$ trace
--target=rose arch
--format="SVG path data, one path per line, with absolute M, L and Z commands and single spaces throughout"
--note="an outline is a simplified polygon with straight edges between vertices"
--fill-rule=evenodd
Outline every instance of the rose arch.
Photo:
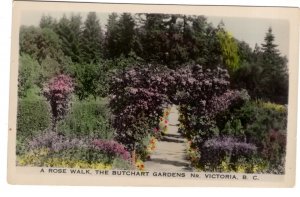
M 191 140 L 197 147 L 201 147 L 204 142 L 208 140 L 218 132 L 214 125 L 214 122 L 218 115 L 230 108 L 241 104 L 249 98 L 247 92 L 230 89 L 229 75 L 226 69 L 219 68 L 213 69 L 206 69 L 199 65 L 190 65 L 175 70 L 159 65 L 142 65 L 122 70 L 115 74 L 111 79 L 109 92 L 111 96 L 110 103 L 110 107 L 114 116 L 113 121 L 113 126 L 116 131 L 116 140 L 125 145 L 128 150 L 135 156 L 135 151 L 143 138 L 150 133 L 153 133 L 165 108 L 173 103 L 179 107 L 180 117 L 179 121 L 183 128 L 181 133 Z

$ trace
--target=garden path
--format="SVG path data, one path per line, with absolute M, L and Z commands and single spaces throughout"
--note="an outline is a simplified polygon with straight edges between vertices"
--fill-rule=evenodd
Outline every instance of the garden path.
M 175 105 L 173 105 L 170 112 L 169 117 L 169 124 L 167 134 L 160 140 L 157 143 L 155 151 L 151 155 L 151 159 L 145 162 L 145 170 L 150 171 L 172 171 L 176 172 L 181 171 L 191 171 L 190 164 L 190 162 L 186 160 L 186 144 L 185 140 L 178 131 L 178 127 L 179 123 L 178 121 L 179 113 Z

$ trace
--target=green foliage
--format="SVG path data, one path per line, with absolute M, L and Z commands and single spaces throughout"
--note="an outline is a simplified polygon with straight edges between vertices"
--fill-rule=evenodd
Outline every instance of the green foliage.
M 58 35 L 51 29 L 47 28 L 39 28 L 31 26 L 29 27 L 22 26 L 20 29 L 20 54 L 24 53 L 29 54 L 32 58 L 36 60 L 40 63 L 47 57 L 53 58 L 54 59 L 59 62 L 63 61 L 64 57 L 63 53 L 61 49 L 61 40 L 60 40 Z
M 107 83 L 108 73 L 107 65 L 106 64 L 101 62 L 102 63 L 94 64 L 76 64 L 71 67 L 69 67 L 69 71 L 74 78 L 75 80 L 75 94 L 78 95 L 79 99 L 82 100 L 89 97 L 90 95 L 94 97 L 95 98 L 98 96 L 103 97 L 107 96 L 107 91 L 108 87 Z
M 197 16 L 193 18 L 192 19 L 192 26 L 191 35 L 192 39 L 187 42 L 191 42 L 188 46 L 189 50 L 190 49 L 189 53 L 191 54 L 191 58 L 197 62 L 198 64 L 207 66 L 210 68 L 215 68 L 216 66 L 221 64 L 221 58 L 222 54 L 219 41 L 217 35 L 217 29 L 213 27 L 210 23 L 208 23 L 206 18 L 203 16 Z
M 18 102 L 17 126 L 17 139 L 23 140 L 24 139 L 31 138 L 36 135 L 38 134 L 47 128 L 48 128 L 51 123 L 51 120 L 50 109 L 46 101 L 42 99 L 19 99 Z
M 117 55 L 117 51 L 115 50 L 118 50 L 117 44 L 118 34 L 118 14 L 116 13 L 112 13 L 111 15 L 110 13 L 107 23 L 107 30 L 105 36 L 106 36 L 105 49 L 105 56 L 109 58 L 112 57 L 116 57 Z
M 56 27 L 57 23 L 56 19 L 49 15 L 45 16 L 47 15 L 43 15 L 41 18 L 39 25 L 40 28 L 47 28 L 54 29 Z
M 107 66 L 108 69 L 112 71 L 117 70 L 121 70 L 127 68 L 133 67 L 140 64 L 144 63 L 144 61 L 134 53 L 133 52 L 129 54 L 127 58 L 122 55 L 120 57 L 109 60 L 107 60 L 104 62 Z
M 145 22 L 143 28 L 144 31 L 141 31 L 141 43 L 143 48 L 143 52 L 142 57 L 148 61 L 153 61 L 159 63 L 166 63 L 164 64 L 174 63 L 180 61 L 181 57 L 181 53 L 185 53 L 181 45 L 183 41 L 183 34 L 179 33 L 182 27 L 175 23 L 178 16 L 170 17 L 170 15 L 162 14 L 145 14 L 146 21 Z
M 199 169 L 204 171 L 208 171 L 213 172 L 211 171 L 222 172 L 227 172 L 246 173 L 266 173 L 266 169 L 268 168 L 268 162 L 254 157 L 249 160 L 248 158 L 248 160 L 245 158 L 242 157 L 238 159 L 234 164 L 229 162 L 225 159 L 220 162 L 221 163 L 213 168 L 211 167 L 213 166 L 206 165 L 199 167 Z
M 112 164 L 112 169 L 125 170 L 134 170 L 134 169 L 132 165 L 132 164 L 125 160 L 119 158 L 115 158 Z
M 167 65 L 171 68 L 176 68 L 185 63 L 197 63 L 201 65 L 204 65 L 210 68 L 214 68 L 221 63 L 220 58 L 222 54 L 220 48 L 218 39 L 216 35 L 216 28 L 209 24 L 204 16 L 177 15 L 159 14 L 140 14 L 141 26 L 138 30 L 138 40 L 141 46 L 142 51 L 136 51 L 136 53 L 148 62 L 153 62 Z
M 75 137 L 87 137 L 87 136 L 96 138 L 107 139 L 112 139 L 114 131 L 111 127 L 109 121 L 110 117 L 110 113 L 105 101 L 103 100 L 94 100 L 90 99 L 92 100 L 76 101 L 74 102 L 71 109 L 65 119 L 60 122 L 59 121 L 58 130 L 65 134 L 66 136 Z
M 243 41 L 238 41 L 240 40 L 235 39 L 235 41 L 238 47 L 238 55 L 240 59 L 240 63 L 242 64 L 244 63 L 253 61 L 253 60 L 255 57 L 254 53 L 252 49 L 249 45 L 249 44 Z
M 116 13 L 112 13 L 109 17 L 107 26 L 106 39 L 106 43 L 107 57 L 110 58 L 117 58 L 121 56 L 122 55 L 126 57 L 128 57 L 129 53 L 134 51 L 134 46 L 136 37 L 134 28 L 135 26 L 135 22 L 131 14 L 129 13 L 123 13 L 118 19 L 118 15 Z
M 82 36 L 80 38 L 80 57 L 82 62 L 85 63 L 98 63 L 103 55 L 103 37 L 99 19 L 97 17 L 95 12 L 89 12 L 87 17 L 84 23 L 84 27 L 82 32 Z
M 257 158 L 260 158 L 266 164 L 264 170 L 266 172 L 278 174 L 284 173 L 284 166 L 286 151 L 286 140 L 287 118 L 287 110 L 286 106 L 281 105 L 268 102 L 269 103 L 258 101 L 257 102 L 251 101 L 253 102 L 248 102 L 242 107 L 231 112 L 230 117 L 227 121 L 223 122 L 223 126 L 218 122 L 221 131 L 220 132 L 221 135 L 229 135 L 234 136 L 242 140 L 256 145 L 257 149 Z
M 68 18 L 64 15 L 54 29 L 54 31 L 58 34 L 62 44 L 62 50 L 64 53 L 64 55 L 70 57 L 73 62 L 81 62 L 80 55 L 80 48 L 81 30 L 81 26 L 82 24 L 80 15 L 71 15 L 70 19 Z
M 141 143 L 137 144 L 136 149 L 136 154 L 139 155 L 139 159 L 143 160 L 144 161 L 146 160 L 148 155 L 149 155 L 149 151 L 147 149 L 148 144 L 149 146 L 149 142 L 151 138 L 151 134 L 150 136 L 149 134 L 141 140 Z
M 24 54 L 20 56 L 19 61 L 19 67 L 18 86 L 18 95 L 21 99 L 25 97 L 30 96 L 30 97 L 34 95 L 34 93 L 38 94 L 39 92 L 37 86 L 41 84 L 39 83 L 40 71 L 40 66 L 38 62 L 30 57 L 29 55 L 25 54 Z
M 266 41 L 262 45 L 262 53 L 263 71 L 261 75 L 261 83 L 260 85 L 264 88 L 262 97 L 274 102 L 287 103 L 288 97 L 288 80 L 287 61 L 286 57 L 281 56 L 281 55 L 276 47 L 278 46 L 274 44 L 275 38 L 273 34 L 272 35 L 272 30 L 273 29 L 269 28 L 264 40 Z
M 62 73 L 66 68 L 56 60 L 52 58 L 48 57 L 46 57 L 41 63 L 41 65 L 39 69 L 41 74 L 39 80 L 41 85 L 40 86 L 41 88 L 43 84 L 47 82 L 52 78 Z
M 220 43 L 221 50 L 222 52 L 223 62 L 228 69 L 231 73 L 235 71 L 239 68 L 240 62 L 238 54 L 238 48 L 237 44 L 232 36 L 226 31 L 222 29 L 217 32 L 217 36 Z
M 74 148 L 63 150 L 56 152 L 50 152 L 51 154 L 50 158 L 63 158 L 67 160 L 87 161 L 89 163 L 93 163 L 100 162 L 106 164 L 110 164 L 113 162 L 113 158 L 110 155 L 102 153 L 101 151 L 95 150 L 90 148 L 86 148 L 82 147 L 84 148 Z
M 272 32 L 272 28 L 270 27 L 269 26 L 268 31 L 264 39 L 265 43 L 262 44 L 262 50 L 264 51 L 264 55 L 268 60 L 269 61 L 275 61 L 271 59 L 271 56 L 274 55 L 279 54 L 279 52 L 277 48 L 278 45 L 274 44 L 275 38 L 275 37 Z
M 244 137 L 245 133 L 244 129 L 241 123 L 240 119 L 231 119 L 233 120 L 229 120 L 225 125 L 223 131 L 222 129 L 222 134 L 236 136 L 241 138 Z
M 270 107 L 270 104 L 266 104 L 263 102 L 249 102 L 244 106 L 240 109 L 236 111 L 236 116 L 234 117 L 241 120 L 242 125 L 246 128 L 245 132 L 246 138 L 250 141 L 255 142 L 255 144 L 261 144 L 260 148 L 267 133 L 271 130 L 276 130 L 285 133 L 287 126 L 287 111 L 285 107 L 281 105 L 277 105 L 273 104 L 276 108 Z
M 167 17 L 166 15 L 160 14 L 145 14 L 146 19 L 142 28 L 143 32 L 142 30 L 139 35 L 143 49 L 140 54 L 145 60 L 150 61 L 155 61 L 161 63 L 166 59 L 165 54 L 167 51 L 166 46 L 167 38 L 165 34 L 166 28 L 164 21 Z
M 239 88 L 243 88 L 247 89 L 251 97 L 255 99 L 261 99 L 277 103 L 286 104 L 288 101 L 288 80 L 287 61 L 286 57 L 282 56 L 278 50 L 276 44 L 274 44 L 275 38 L 270 27 L 267 33 L 266 32 L 265 41 L 260 48 L 257 44 L 253 52 L 251 51 L 248 45 L 240 43 L 239 46 L 239 53 L 242 58 L 242 63 L 240 68 L 234 73 L 232 81 L 233 86 Z

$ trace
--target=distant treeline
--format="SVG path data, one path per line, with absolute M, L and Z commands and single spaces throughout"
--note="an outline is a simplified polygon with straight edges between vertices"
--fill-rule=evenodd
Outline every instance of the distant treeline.
M 84 22 L 80 15 L 64 16 L 58 20 L 50 16 L 43 16 L 38 27 L 30 26 L 21 26 L 20 31 L 20 61 L 19 84 L 19 97 L 26 97 L 39 96 L 41 87 L 48 80 L 59 73 L 65 73 L 71 75 L 76 81 L 75 93 L 80 100 L 91 96 L 96 97 L 107 97 L 107 79 L 114 69 L 121 69 L 135 65 L 154 64 L 163 65 L 173 69 L 189 64 L 199 64 L 206 68 L 213 69 L 217 67 L 223 67 L 229 71 L 233 88 L 240 89 L 246 89 L 252 99 L 261 99 L 278 103 L 286 104 L 288 100 L 288 81 L 287 60 L 279 51 L 274 43 L 275 37 L 270 26 L 266 34 L 263 44 L 252 49 L 246 42 L 237 40 L 226 30 L 226 26 L 221 22 L 216 28 L 203 16 L 178 15 L 162 14 L 134 14 L 126 13 L 118 14 L 114 13 L 110 14 L 105 28 L 100 25 L 100 21 L 95 12 L 89 12 Z

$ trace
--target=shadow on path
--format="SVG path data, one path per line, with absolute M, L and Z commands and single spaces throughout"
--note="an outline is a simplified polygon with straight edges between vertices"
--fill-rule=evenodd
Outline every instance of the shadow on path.
M 168 130 L 166 134 L 162 136 L 162 139 L 157 142 L 157 146 L 155 151 L 151 155 L 151 159 L 145 162 L 145 170 L 155 170 L 179 172 L 186 171 L 190 171 L 194 170 L 190 166 L 190 162 L 186 158 L 186 145 L 185 140 L 178 131 L 178 121 L 179 113 L 175 106 L 172 106 L 171 111 L 169 115 L 169 121 Z
M 178 139 L 174 138 L 176 139 L 172 138 L 164 137 L 161 139 L 161 141 L 166 142 L 182 143 L 184 143 L 184 140 L 182 139 Z

